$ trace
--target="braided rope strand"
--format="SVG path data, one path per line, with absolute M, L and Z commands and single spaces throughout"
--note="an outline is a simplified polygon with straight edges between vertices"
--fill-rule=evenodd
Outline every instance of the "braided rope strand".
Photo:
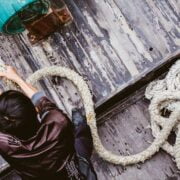
M 33 85 L 37 82 L 42 78 L 49 76 L 58 76 L 66 78 L 73 82 L 77 88 L 81 95 L 83 101 L 87 119 L 88 124 L 91 129 L 93 139 L 94 147 L 96 151 L 99 155 L 101 157 L 105 160 L 111 163 L 115 164 L 128 165 L 143 162 L 148 159 L 152 156 L 162 148 L 176 158 L 177 165 L 180 170 L 180 133 L 178 129 L 177 134 L 176 142 L 174 146 L 172 146 L 166 141 L 168 137 L 171 132 L 175 127 L 179 129 L 180 125 L 179 126 L 180 109 L 178 108 L 174 109 L 168 118 L 162 117 L 161 112 L 162 107 L 166 104 L 180 101 L 180 97 L 179 92 L 170 90 L 168 88 L 166 81 L 161 82 L 160 88 L 155 88 L 151 85 L 153 87 L 147 87 L 150 89 L 146 91 L 146 95 L 148 95 L 148 91 L 150 92 L 150 96 L 145 96 L 151 99 L 151 103 L 149 109 L 151 120 L 151 126 L 153 135 L 155 138 L 151 145 L 145 150 L 137 154 L 133 155 L 123 156 L 115 154 L 104 147 L 99 137 L 97 128 L 95 111 L 94 110 L 94 104 L 92 100 L 92 96 L 88 87 L 88 86 L 81 76 L 75 72 L 69 69 L 64 67 L 53 66 L 38 70 L 27 79 L 27 82 Z M 153 89 L 161 91 L 161 93 L 151 93 Z M 153 84 L 158 86 L 158 82 Z M 164 84 L 166 85 L 164 88 Z M 162 89 L 163 87 L 163 93 Z

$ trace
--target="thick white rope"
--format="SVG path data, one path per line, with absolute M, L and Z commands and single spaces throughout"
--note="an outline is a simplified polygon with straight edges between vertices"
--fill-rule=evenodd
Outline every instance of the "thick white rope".
M 146 91 L 146 97 L 151 99 L 151 103 L 149 109 L 151 120 L 151 126 L 154 137 L 155 137 L 153 143 L 145 150 L 137 154 L 133 155 L 123 156 L 115 154 L 105 148 L 102 143 L 99 137 L 97 128 L 94 108 L 94 104 L 92 100 L 92 96 L 88 87 L 88 86 L 81 76 L 75 72 L 67 68 L 63 67 L 54 66 L 41 69 L 37 71 L 28 78 L 27 82 L 34 84 L 42 78 L 49 76 L 57 76 L 64 77 L 72 81 L 76 86 L 81 95 L 83 101 L 87 119 L 87 121 L 91 129 L 92 134 L 93 138 L 94 147 L 99 156 L 108 162 L 116 164 L 127 165 L 143 162 L 159 151 L 160 148 L 162 148 L 175 157 L 176 162 L 179 169 L 180 169 L 180 133 L 179 129 L 180 125 L 179 123 L 180 119 L 180 106 L 175 106 L 180 102 L 180 94 L 177 90 L 178 80 L 174 80 L 177 76 L 173 73 L 179 71 L 174 71 L 175 64 L 172 68 L 172 69 L 167 76 L 168 79 L 163 80 L 155 82 L 149 85 Z M 171 132 L 176 126 L 177 132 L 176 144 L 172 146 L 166 141 Z M 162 117 L 161 112 L 163 107 L 168 109 L 169 107 L 172 112 L 168 118 Z M 174 79 L 173 83 L 173 87 L 170 88 L 168 84 L 170 78 Z M 176 105 L 173 105 L 174 102 Z M 180 64 L 179 62 L 176 64 Z M 167 106 L 171 104 L 171 106 Z

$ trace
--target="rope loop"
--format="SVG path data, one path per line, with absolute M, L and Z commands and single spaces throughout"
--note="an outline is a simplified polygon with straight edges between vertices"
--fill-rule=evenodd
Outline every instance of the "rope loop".
M 96 123 L 96 117 L 94 109 L 94 104 L 92 99 L 92 95 L 86 83 L 81 76 L 72 70 L 64 67 L 57 66 L 53 66 L 44 68 L 37 71 L 28 78 L 26 81 L 33 85 L 41 79 L 48 76 L 58 76 L 66 78 L 73 82 L 77 88 L 81 95 L 83 101 L 87 119 L 88 124 L 91 129 L 93 139 L 94 147 L 99 156 L 105 160 L 111 163 L 115 164 L 128 165 L 143 162 L 148 159 L 152 156 L 162 148 L 170 154 L 175 157 L 176 162 L 179 169 L 180 169 L 180 105 L 180 95 L 179 91 L 180 87 L 180 61 L 178 61 L 171 69 L 165 79 L 156 81 L 150 83 L 146 90 L 145 95 L 151 102 L 149 108 L 150 115 L 151 119 L 151 126 L 154 140 L 150 146 L 146 149 L 138 154 L 132 155 L 123 156 L 115 154 L 104 147 L 100 139 Z M 176 141 L 174 146 L 170 145 L 167 141 L 169 135 L 173 129 L 176 129 Z M 166 110 L 170 112 L 168 116 L 163 116 L 162 111 Z M 16 85 L 11 83 L 11 87 Z

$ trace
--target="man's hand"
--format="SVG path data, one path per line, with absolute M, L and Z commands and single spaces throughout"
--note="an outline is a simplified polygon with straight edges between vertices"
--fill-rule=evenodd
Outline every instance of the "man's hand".
M 7 69 L 3 72 L 0 72 L 0 77 L 4 77 L 8 79 L 9 80 L 13 81 L 17 83 L 21 80 L 21 78 L 17 72 L 16 69 L 11 66 L 6 66 L 5 68 Z
M 16 82 L 26 94 L 30 99 L 37 91 L 38 93 L 38 90 L 34 87 L 24 81 L 19 75 L 15 69 L 11 66 L 6 66 L 5 69 L 7 69 L 3 72 L 0 72 L 0 77 L 4 77 L 8 79 L 9 80 Z

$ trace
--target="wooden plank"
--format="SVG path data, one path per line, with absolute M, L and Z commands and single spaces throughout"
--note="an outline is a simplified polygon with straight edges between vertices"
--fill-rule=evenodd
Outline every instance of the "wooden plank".
M 87 80 L 92 90 L 96 107 L 98 107 L 106 102 L 111 98 L 127 87 L 141 79 L 142 76 L 145 76 L 156 67 L 164 63 L 166 56 L 172 54 L 180 49 L 179 32 L 179 14 L 180 5 L 178 1 L 174 0 L 170 1 L 162 0 L 149 0 L 143 1 L 139 0 L 135 1 L 131 0 L 127 1 L 119 0 L 85 1 L 75 0 L 65 0 L 74 17 L 74 22 L 70 25 L 56 32 L 43 43 L 38 44 L 35 46 L 31 46 L 26 36 L 27 31 L 21 35 L 13 37 L 0 35 L 0 56 L 6 64 L 10 64 L 16 67 L 25 79 L 30 74 L 40 68 L 52 65 L 60 65 L 72 68 Z M 76 106 L 83 106 L 80 102 L 80 98 L 76 89 L 71 82 L 61 78 L 52 77 L 41 82 L 39 86 L 52 98 L 56 101 L 60 108 L 67 112 L 71 117 L 71 109 Z
M 114 1 L 111 0 L 99 2 L 93 1 L 78 1 L 68 0 L 66 2 L 72 12 L 74 19 L 74 23 L 51 36 L 45 43 L 33 47 L 29 44 L 25 34 L 11 39 L 11 43 L 15 41 L 17 45 L 17 49 L 13 49 L 13 51 L 19 51 L 22 57 L 33 71 L 41 67 L 55 64 L 62 65 L 72 68 L 88 79 L 92 87 L 95 102 L 101 104 L 108 99 L 114 92 L 125 87 L 128 82 L 135 80 L 148 72 L 148 70 L 163 61 L 163 57 L 176 51 L 179 47 L 179 26 L 177 22 L 178 18 L 176 10 L 174 10 L 171 4 L 164 0 L 160 3 L 157 1 L 139 1 L 134 2 Z M 162 13 L 162 8 L 156 8 L 161 6 L 166 8 Z M 56 92 L 59 95 L 58 89 Z
M 98 119 L 99 125 L 99 133 L 103 143 L 107 148 L 117 154 L 124 155 L 134 154 L 142 151 L 148 147 L 152 143 L 153 139 L 150 127 L 150 119 L 148 109 L 149 101 L 144 98 L 144 92 L 145 88 L 141 88 L 130 96 L 122 101 L 103 115 Z M 94 152 L 92 159 L 93 164 L 98 176 L 99 180 L 131 180 L 129 179 L 137 180 L 141 179 L 152 180 L 176 180 L 180 179 L 180 173 L 175 164 L 172 157 L 171 158 L 168 154 L 161 150 L 150 159 L 144 162 L 135 165 L 129 166 L 124 167 L 119 165 L 113 165 L 104 161 Z M 12 172 L 5 178 L 3 180 L 11 179 L 14 177 L 19 178 Z
M 133 94 L 128 98 L 122 102 L 121 102 L 101 117 L 99 119 L 100 124 L 98 128 L 99 134 L 104 145 L 108 149 L 117 154 L 122 155 L 136 154 L 144 150 L 152 143 L 153 139 L 150 127 L 150 119 L 148 109 L 149 101 L 144 98 L 144 93 L 145 87 L 144 89 L 139 90 Z M 138 180 L 142 179 L 151 180 L 168 180 L 172 179 L 176 180 L 180 179 L 180 173 L 177 168 L 173 160 L 174 159 L 162 150 L 157 153 L 151 158 L 143 163 L 141 163 L 130 166 L 122 167 L 124 166 L 114 165 L 110 164 L 104 161 L 95 153 L 94 154 L 92 160 L 96 171 L 100 180 Z
M 133 80 L 128 82 L 127 86 L 123 87 L 125 88 L 121 88 L 117 89 L 114 93 L 111 93 L 110 97 L 101 104 L 96 103 L 95 109 L 96 111 L 96 115 L 99 116 L 100 116 L 110 108 L 114 107 L 118 103 L 131 94 L 143 86 L 147 85 L 149 83 L 154 80 L 158 77 L 167 72 L 172 65 L 178 60 L 180 59 L 180 51 L 178 51 L 163 59 L 164 64 L 160 62 L 157 66 L 152 68 L 153 69 L 149 69 L 146 75 L 143 75 L 142 73 L 142 77 L 137 78 L 137 80 L 135 81 Z
M 0 173 L 1 173 L 9 167 L 9 166 L 5 160 L 0 156 Z

